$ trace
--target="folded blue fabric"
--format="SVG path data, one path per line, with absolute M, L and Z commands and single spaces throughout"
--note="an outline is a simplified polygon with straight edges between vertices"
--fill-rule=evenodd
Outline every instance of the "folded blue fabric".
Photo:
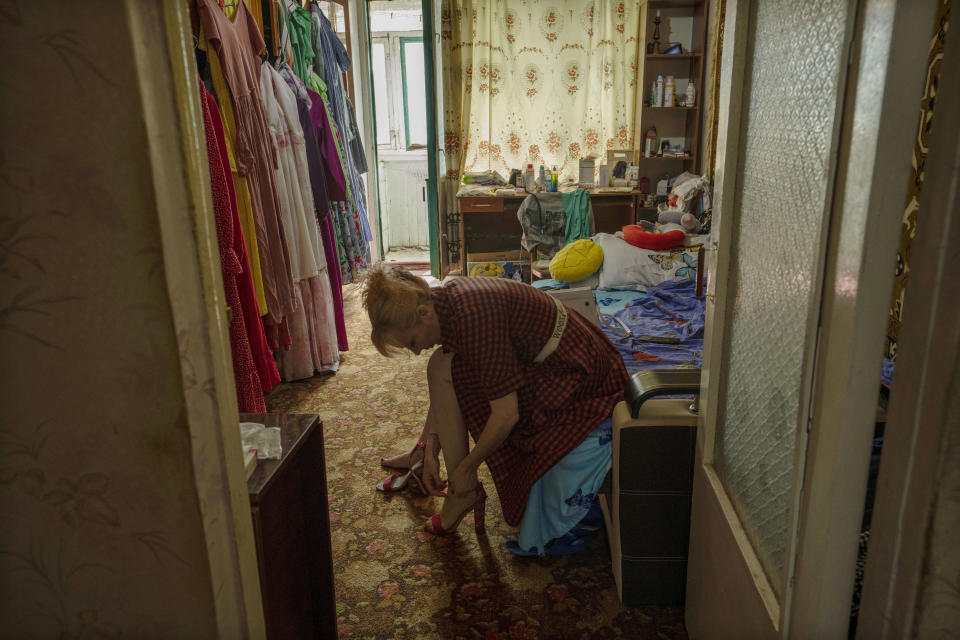
M 541 554 L 536 546 L 526 550 L 520 547 L 517 541 L 511 540 L 505 543 L 506 549 L 513 554 L 522 557 L 569 555 L 581 551 L 589 544 L 591 537 L 591 532 L 583 532 L 578 535 L 572 531 L 560 537 L 549 542 Z

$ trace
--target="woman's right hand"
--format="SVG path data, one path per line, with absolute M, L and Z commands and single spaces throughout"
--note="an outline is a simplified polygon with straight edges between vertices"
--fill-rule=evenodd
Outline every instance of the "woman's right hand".
M 443 491 L 446 487 L 446 482 L 442 481 L 440 475 L 440 467 L 439 458 L 440 448 L 439 439 L 436 434 L 429 434 L 425 439 L 425 447 L 423 465 L 423 479 L 424 485 L 428 491 L 429 495 L 441 497 L 446 497 L 446 493 Z

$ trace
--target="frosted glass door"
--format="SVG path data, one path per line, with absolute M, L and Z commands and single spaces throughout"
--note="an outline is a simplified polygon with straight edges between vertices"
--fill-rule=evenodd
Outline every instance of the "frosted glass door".
M 740 168 L 733 225 L 726 232 L 735 246 L 727 297 L 726 383 L 720 392 L 715 461 L 717 473 L 778 598 L 783 596 L 793 489 L 802 471 L 795 468 L 796 441 L 804 411 L 804 380 L 809 378 L 813 360 L 828 210 L 839 116 L 841 63 L 849 3 L 844 0 L 808 0 L 800 4 L 792 1 L 751 2 Z

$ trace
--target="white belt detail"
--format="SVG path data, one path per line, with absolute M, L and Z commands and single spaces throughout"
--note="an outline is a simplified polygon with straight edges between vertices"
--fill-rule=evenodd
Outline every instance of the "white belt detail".
M 557 314 L 554 327 L 549 339 L 533 361 L 536 363 L 542 363 L 547 357 L 553 353 L 559 344 L 567 323 L 568 317 L 568 313 L 564 304 L 554 297 L 550 296 L 557 308 Z

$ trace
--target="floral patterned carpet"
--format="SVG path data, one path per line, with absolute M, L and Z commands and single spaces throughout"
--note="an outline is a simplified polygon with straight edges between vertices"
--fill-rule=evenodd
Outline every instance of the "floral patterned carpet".
M 530 640 L 539 639 L 686 638 L 682 609 L 657 607 L 623 608 L 618 601 L 605 534 L 599 532 L 586 550 L 574 555 L 537 559 L 513 557 L 503 544 L 516 537 L 517 529 L 505 523 L 485 466 L 481 468 L 481 479 L 488 488 L 486 535 L 474 534 L 472 513 L 465 517 L 454 537 L 437 537 L 425 531 L 422 522 L 440 507 L 440 500 L 411 493 L 383 494 L 374 489 L 385 473 L 378 464 L 381 456 L 402 452 L 413 444 L 420 432 L 427 404 L 425 377 L 428 354 L 387 359 L 379 355 L 369 341 L 369 325 L 356 284 L 344 288 L 350 351 L 344 353 L 338 374 L 278 385 L 267 397 L 268 412 L 317 413 L 323 419 L 339 635 L 341 639 L 437 639 Z

